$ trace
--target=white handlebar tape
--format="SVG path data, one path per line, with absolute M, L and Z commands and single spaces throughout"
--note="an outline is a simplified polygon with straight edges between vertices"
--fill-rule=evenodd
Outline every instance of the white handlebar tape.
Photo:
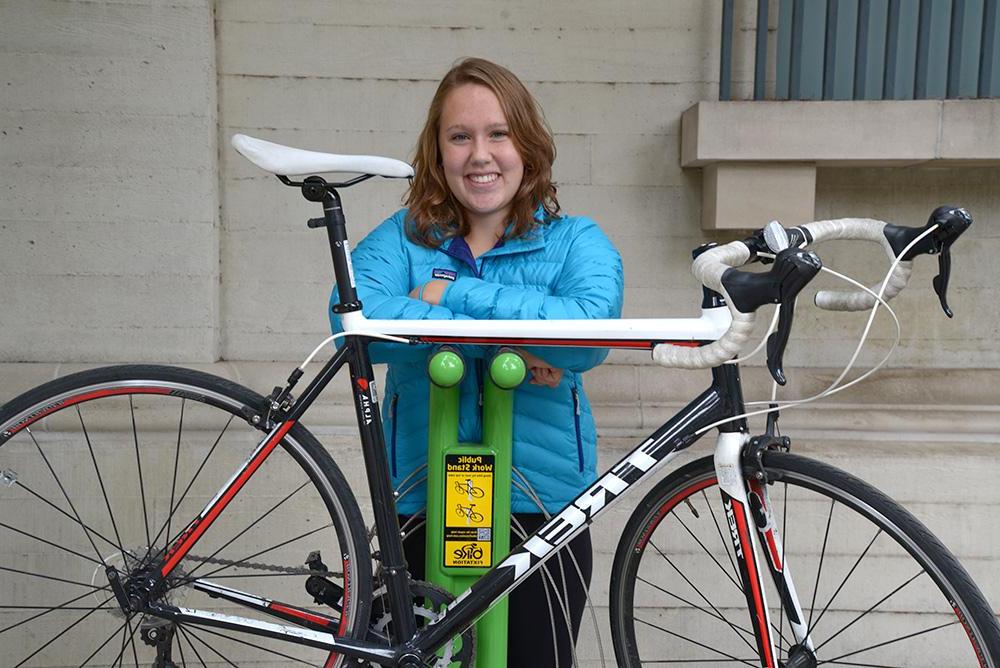
M 721 282 L 722 275 L 730 268 L 744 265 L 750 259 L 750 252 L 746 245 L 738 240 L 728 244 L 712 248 L 698 256 L 693 263 L 692 272 L 703 285 L 723 295 L 733 317 L 732 323 L 724 335 L 714 342 L 705 346 L 694 348 L 663 344 L 655 345 L 652 354 L 653 360 L 663 366 L 674 368 L 697 369 L 715 367 L 737 356 L 752 334 L 755 321 L 755 312 L 743 313 L 736 309 Z
M 863 240 L 880 244 L 890 260 L 895 262 L 896 256 L 883 232 L 886 222 L 871 219 L 847 218 L 835 220 L 818 221 L 802 225 L 813 236 L 813 243 L 838 239 Z M 840 311 L 860 311 L 872 308 L 876 301 L 873 296 L 863 291 L 845 290 L 820 290 L 815 296 L 814 303 L 822 309 Z M 893 298 L 906 286 L 912 272 L 912 261 L 901 261 L 887 280 L 883 298 L 887 301 Z M 882 288 L 882 282 L 870 287 L 873 292 L 878 293 Z

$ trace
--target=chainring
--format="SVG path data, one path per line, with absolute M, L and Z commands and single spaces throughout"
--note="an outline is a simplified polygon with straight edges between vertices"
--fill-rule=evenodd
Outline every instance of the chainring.
M 419 628 L 437 619 L 441 610 L 454 600 L 454 596 L 443 588 L 425 581 L 411 580 L 410 585 L 414 600 L 413 608 Z M 426 665 L 441 668 L 457 665 L 463 668 L 472 668 L 475 661 L 475 627 L 471 626 L 459 636 L 451 640 L 440 649 L 437 660 Z M 388 635 L 392 622 L 385 587 L 380 587 L 374 594 L 372 612 L 372 629 L 383 635 Z

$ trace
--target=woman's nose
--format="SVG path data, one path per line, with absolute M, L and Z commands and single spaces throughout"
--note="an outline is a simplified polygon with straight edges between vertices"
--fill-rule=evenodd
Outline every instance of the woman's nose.
M 475 139 L 473 142 L 472 160 L 477 163 L 484 163 L 488 162 L 493 158 L 489 146 L 489 142 L 484 139 Z

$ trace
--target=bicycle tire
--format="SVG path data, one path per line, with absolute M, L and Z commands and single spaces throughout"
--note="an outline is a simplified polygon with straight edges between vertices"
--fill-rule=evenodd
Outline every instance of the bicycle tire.
M 774 517 L 808 624 L 819 664 L 923 667 L 928 666 L 976 666 L 994 668 L 1000 664 L 1000 628 L 988 604 L 957 559 L 916 518 L 884 494 L 856 478 L 829 465 L 788 453 L 766 452 L 763 459 Z M 687 464 L 657 484 L 635 508 L 616 550 L 611 580 L 610 612 L 614 649 L 619 666 L 634 667 L 651 662 L 659 665 L 692 662 L 708 666 L 761 665 L 746 603 L 731 554 L 732 542 L 718 490 L 711 456 Z M 780 598 L 772 577 L 763 573 L 779 659 L 786 662 L 792 641 L 786 613 L 776 604 Z
M 126 618 L 107 588 L 106 563 L 125 571 L 154 560 L 216 494 L 264 435 L 252 420 L 265 400 L 259 395 L 231 381 L 193 370 L 149 365 L 98 368 L 59 378 L 27 392 L 0 407 L 0 541 L 0 653 L 6 665 L 152 665 L 157 649 L 141 641 L 154 620 L 136 615 Z M 164 595 L 167 603 L 290 624 L 191 588 L 191 578 L 198 577 L 264 598 L 316 611 L 338 620 L 330 626 L 337 634 L 358 639 L 367 633 L 371 604 L 372 566 L 365 525 L 352 490 L 331 456 L 305 427 L 297 423 L 179 565 Z M 205 626 L 179 625 L 170 648 L 174 663 L 197 665 L 221 661 L 234 665 L 290 659 L 301 665 L 338 666 L 344 659 L 314 648 Z M 327 565 L 326 578 L 346 591 L 343 613 L 316 604 L 303 585 L 310 572 L 303 562 L 317 548 Z

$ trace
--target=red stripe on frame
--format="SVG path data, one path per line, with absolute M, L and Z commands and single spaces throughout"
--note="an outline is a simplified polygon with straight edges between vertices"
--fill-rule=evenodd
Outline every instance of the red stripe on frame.
M 418 336 L 412 337 L 421 342 L 438 343 L 493 344 L 554 346 L 577 347 L 596 347 L 620 349 L 649 349 L 658 344 L 662 343 L 684 347 L 700 347 L 703 343 L 699 341 L 672 341 L 601 339 L 555 339 L 535 338 L 456 336 L 445 336 Z
M 268 607 L 272 610 L 315 623 L 324 626 L 329 626 L 331 622 L 336 621 L 331 618 L 312 613 L 283 605 L 278 603 L 272 602 Z
M 759 574 L 755 560 L 753 545 L 747 527 L 744 506 L 736 500 L 731 500 L 744 557 L 749 574 L 749 582 L 755 605 L 754 613 L 757 623 L 757 627 L 762 635 L 761 643 L 765 657 L 765 665 L 769 668 L 777 668 L 771 653 L 771 640 L 767 623 L 767 617 L 760 585 Z
M 169 559 L 161 569 L 161 573 L 164 577 L 168 576 L 212 523 L 244 485 L 295 423 L 292 419 L 284 423 L 253 460 L 251 460 L 229 488 L 201 520 L 184 537 L 182 544 L 171 551 Z

